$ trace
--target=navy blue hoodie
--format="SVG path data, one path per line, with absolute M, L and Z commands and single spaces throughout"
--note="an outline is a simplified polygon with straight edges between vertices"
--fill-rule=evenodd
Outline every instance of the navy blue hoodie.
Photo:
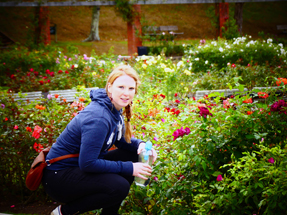
M 100 89 L 96 90 L 91 90 L 90 94 L 91 102 L 87 107 L 74 117 L 57 139 L 55 144 L 53 144 L 47 156 L 47 160 L 60 156 L 70 154 L 75 154 L 80 153 L 79 158 L 70 158 L 54 163 L 46 168 L 50 170 L 59 170 L 71 167 L 75 167 L 79 166 L 82 171 L 98 173 L 121 173 L 127 175 L 132 175 L 133 171 L 133 167 L 132 162 L 112 161 L 102 159 L 107 152 L 111 148 L 113 144 L 118 148 L 124 149 L 136 152 L 139 144 L 143 140 L 132 138 L 131 143 L 127 143 L 124 138 L 124 123 L 122 115 L 121 117 L 122 110 L 118 111 L 113 105 L 107 95 L 105 89 Z

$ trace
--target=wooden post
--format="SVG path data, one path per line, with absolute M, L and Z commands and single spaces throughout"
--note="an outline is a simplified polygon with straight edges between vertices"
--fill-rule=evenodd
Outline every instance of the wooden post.
M 242 36 L 243 17 L 243 7 L 244 3 L 235 3 L 235 12 L 234 17 L 236 21 L 237 27 L 238 25 L 238 30 Z
M 138 46 L 142 46 L 142 41 L 140 37 L 141 33 L 141 28 L 140 17 L 141 9 L 140 5 L 133 5 L 134 9 L 135 10 L 137 14 L 134 20 L 129 22 L 127 22 L 127 26 L 128 42 L 128 55 L 131 56 L 137 53 L 137 48 Z
M 43 42 L 45 45 L 50 44 L 51 40 L 50 39 L 50 28 L 49 11 L 49 7 L 45 6 L 39 8 L 38 24 L 37 33 L 38 34 L 37 36 L 38 38 L 36 39 L 37 43 L 39 43 Z
M 216 3 L 215 9 L 216 11 L 216 15 L 220 16 L 219 17 L 219 28 L 217 32 L 217 37 L 222 37 L 222 27 L 224 27 L 225 22 L 228 20 L 229 16 L 229 3 Z

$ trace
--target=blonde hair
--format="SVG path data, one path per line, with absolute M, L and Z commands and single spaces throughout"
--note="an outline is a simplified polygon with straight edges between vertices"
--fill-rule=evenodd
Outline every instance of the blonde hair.
M 136 83 L 135 93 L 137 93 L 140 82 L 139 77 L 136 71 L 131 67 L 127 65 L 122 65 L 117 67 L 112 71 L 107 80 L 106 86 L 105 88 L 108 95 L 110 98 L 110 95 L 108 91 L 108 87 L 109 83 L 111 86 L 117 78 L 124 75 L 127 75 L 134 79 Z M 125 116 L 127 120 L 125 122 L 125 140 L 129 143 L 131 142 L 132 130 L 130 120 L 132 116 L 132 110 L 131 105 L 133 104 L 128 104 L 124 109 L 123 113 Z

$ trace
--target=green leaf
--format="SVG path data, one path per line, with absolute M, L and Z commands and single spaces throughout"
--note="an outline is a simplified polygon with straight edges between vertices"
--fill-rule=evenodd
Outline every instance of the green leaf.
M 218 171 L 215 171 L 212 175 L 215 177 L 219 176 L 217 175 L 222 175 L 222 172 Z
M 247 137 L 245 138 L 249 139 L 253 139 L 254 137 L 254 135 L 250 134 L 245 136 Z
M 257 140 L 261 138 L 261 136 L 257 134 L 254 134 L 254 136 Z
M 203 159 L 201 163 L 204 170 L 205 172 L 206 168 L 206 163 Z
M 238 88 L 242 93 L 244 90 L 244 85 L 239 85 Z

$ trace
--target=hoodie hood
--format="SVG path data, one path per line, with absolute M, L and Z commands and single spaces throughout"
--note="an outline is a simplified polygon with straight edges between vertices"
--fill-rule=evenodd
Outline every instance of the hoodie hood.
M 105 89 L 101 88 L 102 89 L 91 90 L 90 92 L 90 96 L 91 100 L 98 103 L 102 106 L 107 108 L 108 109 L 114 114 L 119 121 L 120 118 L 121 113 L 122 115 L 122 109 L 119 111 L 115 108 L 111 101 L 111 100 L 108 96 Z
M 97 89 L 95 90 L 91 90 L 90 93 L 90 97 L 92 101 L 95 101 L 102 105 L 106 106 L 110 109 L 112 109 L 113 104 L 112 104 L 110 99 L 107 94 L 105 89 Z

